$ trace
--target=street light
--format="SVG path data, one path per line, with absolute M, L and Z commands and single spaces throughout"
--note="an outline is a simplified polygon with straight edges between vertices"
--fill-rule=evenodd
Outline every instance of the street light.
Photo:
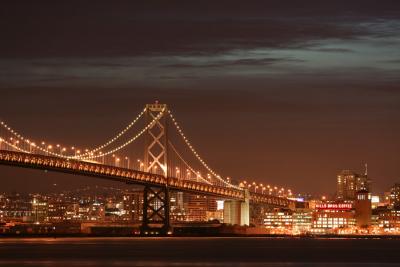
M 47 148 L 47 152 L 46 150 L 47 154 L 47 156 L 52 149 L 54 147 L 52 145 L 48 145 Z
M 36 147 L 36 144 L 34 142 L 30 142 L 32 143 L 29 143 L 30 149 L 31 154 L 32 152 L 32 147 Z
M 127 160 L 127 167 L 129 170 L 130 166 L 130 161 L 129 157 L 125 157 L 125 160 Z
M 137 160 L 139 167 L 139 171 L 142 171 L 142 167 L 144 167 L 144 165 L 143 162 L 142 163 L 140 159 L 137 159 Z M 144 168 L 143 168 L 143 172 L 144 170 Z

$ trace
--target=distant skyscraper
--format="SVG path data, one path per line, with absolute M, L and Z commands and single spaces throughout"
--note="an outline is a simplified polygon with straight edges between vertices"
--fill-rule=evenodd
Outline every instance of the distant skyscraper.
M 354 200 L 356 197 L 356 192 L 362 190 L 370 191 L 371 180 L 368 178 L 367 169 L 367 164 L 364 175 L 358 174 L 350 170 L 344 170 L 340 172 L 337 176 L 337 198 L 340 200 Z
M 391 187 L 390 192 L 389 201 L 390 205 L 396 209 L 400 209 L 400 185 L 398 182 Z

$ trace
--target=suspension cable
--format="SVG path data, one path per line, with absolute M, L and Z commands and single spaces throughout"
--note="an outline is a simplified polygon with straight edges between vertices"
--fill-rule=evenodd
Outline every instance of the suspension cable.
M 90 155 L 108 146 L 117 140 L 125 133 L 142 117 L 145 112 L 147 108 L 144 108 L 142 112 L 123 130 L 114 137 L 102 145 L 95 148 L 95 149 L 91 150 L 79 155 L 70 156 L 61 154 L 59 153 L 53 152 L 45 148 L 43 148 L 38 145 L 35 146 L 35 148 L 50 155 L 65 158 L 74 159 L 78 159 L 83 158 L 87 155 Z M 0 120 L 0 125 L 2 126 L 16 137 L 22 141 L 24 141 L 28 143 L 30 143 L 29 139 L 21 135 L 16 131 L 9 126 L 4 122 Z
M 125 147 L 134 141 L 138 138 L 145 132 L 162 117 L 163 113 L 164 115 L 165 108 L 162 110 L 161 110 L 157 116 L 138 133 L 130 139 L 124 143 L 117 147 L 111 150 L 101 154 L 82 158 L 80 159 L 86 160 L 98 158 L 114 153 L 119 150 Z
M 146 112 L 147 108 L 146 106 L 142 111 L 130 124 L 114 137 L 102 145 L 99 146 L 89 151 L 84 153 L 77 156 L 75 157 L 79 158 L 82 158 L 86 156 L 96 152 L 108 146 L 117 140 L 131 128 L 143 115 Z
M 168 140 L 168 143 L 176 154 L 180 159 L 187 167 L 193 174 L 197 175 L 196 177 L 200 178 L 200 179 L 209 184 L 213 184 L 209 181 L 208 181 L 200 175 L 199 177 L 198 175 L 194 169 L 186 162 L 180 154 L 170 140 L 169 142 Z
M 194 155 L 200 162 L 213 176 L 224 184 L 230 187 L 232 187 L 238 189 L 243 189 L 226 181 L 222 179 L 220 175 L 217 174 L 214 170 L 209 167 L 207 163 L 203 160 L 191 144 L 191 143 L 188 139 L 183 132 L 183 131 L 177 122 L 172 113 L 169 109 L 167 111 L 175 126 L 178 132 L 181 136 L 186 144 Z

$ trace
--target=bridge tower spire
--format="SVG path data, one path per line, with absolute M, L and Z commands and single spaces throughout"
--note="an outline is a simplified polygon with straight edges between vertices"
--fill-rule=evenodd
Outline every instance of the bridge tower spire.
M 145 116 L 148 124 L 159 116 L 155 123 L 149 127 L 145 136 L 144 165 L 144 171 L 147 172 L 162 175 L 167 179 L 167 184 L 162 187 L 154 187 L 146 185 L 144 189 L 143 200 L 143 218 L 141 231 L 143 235 L 156 234 L 167 234 L 170 229 L 170 205 L 168 183 L 168 175 L 169 171 L 168 160 L 168 131 L 167 108 L 167 104 L 161 104 L 157 101 L 153 104 L 147 104 Z M 158 115 L 164 113 L 160 116 Z

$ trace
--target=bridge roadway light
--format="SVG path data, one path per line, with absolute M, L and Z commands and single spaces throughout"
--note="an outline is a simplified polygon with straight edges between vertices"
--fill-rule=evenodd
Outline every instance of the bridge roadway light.
M 99 151 L 99 155 L 101 156 L 102 160 L 102 164 L 106 163 L 105 162 L 105 156 L 102 151 Z
M 29 144 L 30 148 L 30 152 L 32 153 L 32 147 L 34 147 L 35 149 L 36 145 L 34 142 L 30 142 Z

